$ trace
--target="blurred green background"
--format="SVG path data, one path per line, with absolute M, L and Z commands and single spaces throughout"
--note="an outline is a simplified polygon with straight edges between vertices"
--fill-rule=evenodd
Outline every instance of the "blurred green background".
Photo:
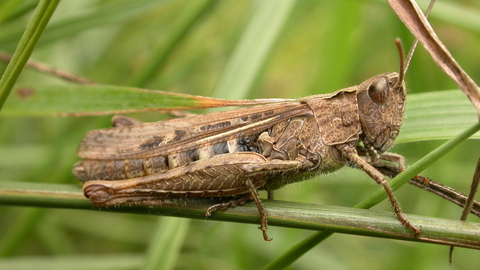
M 376 74 L 398 70 L 398 54 L 393 39 L 400 37 L 408 49 L 414 39 L 385 1 L 326 1 L 314 0 L 280 1 L 274 6 L 269 1 L 143 0 L 100 1 L 96 0 L 64 0 L 60 4 L 32 57 L 48 65 L 80 75 L 102 84 L 133 86 L 183 93 L 229 98 L 294 98 L 330 92 L 359 83 Z M 168 223 L 169 218 L 89 211 L 1 206 L 0 211 L 0 268 L 48 265 L 48 269 L 140 269 L 159 222 Z M 70 173 L 71 167 L 78 159 L 75 153 L 79 141 L 88 130 L 110 126 L 110 116 L 80 117 L 19 117 L 0 117 L 0 181 L 13 181 L 80 184 Z M 275 239 L 271 242 L 264 242 L 256 225 L 191 220 L 173 264 L 175 269 L 258 269 L 271 261 L 314 232 L 270 226 L 269 235 Z M 478 269 L 480 262 L 479 251 L 456 248 L 453 265 L 448 264 L 448 247 L 426 244 L 336 234 L 295 262 L 290 269 Z M 432 10 L 431 21 L 439 36 L 462 66 L 476 82 L 480 82 L 480 2 L 474 0 L 452 1 L 442 0 Z M 372 180 L 357 170 L 345 168 L 338 172 L 284 188 L 276 192 L 276 199 L 332 205 L 353 206 L 377 189 Z M 421 174 L 467 193 L 480 151 L 479 141 L 468 140 Z M 410 65 L 406 80 L 410 94 L 456 88 L 456 84 L 440 71 L 420 45 Z M 13 52 L 37 1 L 4 0 L 0 5 L 0 50 L 9 53 Z M 407 184 L 396 193 L 405 213 L 454 219 L 460 218 L 461 208 Z M 407 164 L 412 164 L 444 141 L 418 141 L 398 144 L 391 151 L 406 156 Z M 25 68 L 17 85 L 54 84 L 64 83 L 57 79 Z M 245 32 L 260 31 L 251 25 L 270 29 L 271 36 L 259 36 L 245 42 Z M 131 114 L 145 121 L 157 121 L 166 116 L 155 113 Z M 249 55 L 248 46 L 266 46 L 260 55 Z M 245 69 L 231 70 L 236 60 L 245 63 Z M 385 202 L 374 209 L 390 211 L 390 206 Z M 271 11 L 257 18 L 259 10 L 273 7 Z M 256 61 L 259 68 L 254 70 L 249 65 Z M 478 222 L 478 218 L 470 216 L 469 220 Z M 419 1 L 422 7 L 429 3 Z

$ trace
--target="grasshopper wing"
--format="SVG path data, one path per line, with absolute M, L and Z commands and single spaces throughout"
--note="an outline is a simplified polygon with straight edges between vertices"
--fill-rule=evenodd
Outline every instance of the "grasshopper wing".
M 148 123 L 90 131 L 83 139 L 78 149 L 78 156 L 83 159 L 112 160 L 143 158 L 179 153 L 238 138 L 257 134 L 280 122 L 292 117 L 312 114 L 307 105 L 300 102 L 282 102 L 255 106 L 207 114 L 167 120 L 158 122 Z

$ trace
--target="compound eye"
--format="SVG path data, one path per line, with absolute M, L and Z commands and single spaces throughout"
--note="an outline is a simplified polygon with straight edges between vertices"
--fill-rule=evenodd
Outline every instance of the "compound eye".
M 369 86 L 368 91 L 369 97 L 376 103 L 381 105 L 386 103 L 388 99 L 389 95 L 389 85 L 388 81 L 384 78 L 382 78 L 375 81 Z

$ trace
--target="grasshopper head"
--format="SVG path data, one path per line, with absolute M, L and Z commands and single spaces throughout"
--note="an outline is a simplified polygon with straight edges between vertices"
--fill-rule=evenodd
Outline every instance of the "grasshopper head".
M 362 132 L 361 139 L 366 147 L 372 147 L 380 153 L 387 151 L 394 143 L 399 133 L 403 119 L 406 94 L 404 81 L 402 76 L 395 72 L 378 75 L 369 79 L 361 84 L 357 93 L 357 98 L 359 109 L 359 115 L 362 128 Z

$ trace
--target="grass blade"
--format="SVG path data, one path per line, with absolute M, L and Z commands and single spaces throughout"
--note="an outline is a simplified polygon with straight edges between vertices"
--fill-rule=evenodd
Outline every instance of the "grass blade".
M 344 207 L 279 201 L 265 201 L 265 205 L 268 210 L 270 225 L 311 230 L 318 230 L 396 239 L 453 245 L 469 248 L 480 249 L 480 245 L 477 240 L 480 232 L 478 223 L 474 223 L 412 215 L 407 216 L 415 224 L 422 224 L 422 236 L 416 238 L 409 229 L 404 227 L 389 211 L 377 211 Z M 105 211 L 133 213 L 140 214 L 184 217 L 205 220 L 205 208 L 212 205 L 212 200 L 197 198 L 167 201 L 161 207 L 143 206 L 126 206 L 100 209 L 93 207 L 89 201 L 83 197 L 78 186 L 65 185 L 0 182 L 0 204 L 32 206 L 55 207 L 79 209 L 94 209 Z M 219 220 L 255 224 L 259 222 L 258 211 L 254 203 L 249 203 L 244 206 L 213 213 L 209 220 Z M 262 235 L 259 230 L 258 237 Z
M 278 2 L 266 0 L 256 1 L 255 10 L 246 28 L 244 33 L 226 67 L 213 93 L 213 96 L 229 99 L 240 99 L 245 97 L 259 74 L 264 63 L 272 48 L 274 42 L 277 38 L 290 12 L 294 5 L 295 0 L 287 0 Z
M 20 41 L 12 57 L 12 61 L 8 64 L 6 69 L 0 80 L 0 110 L 1 110 L 12 89 L 36 45 L 55 10 L 60 0 L 41 0 L 39 3 Z

